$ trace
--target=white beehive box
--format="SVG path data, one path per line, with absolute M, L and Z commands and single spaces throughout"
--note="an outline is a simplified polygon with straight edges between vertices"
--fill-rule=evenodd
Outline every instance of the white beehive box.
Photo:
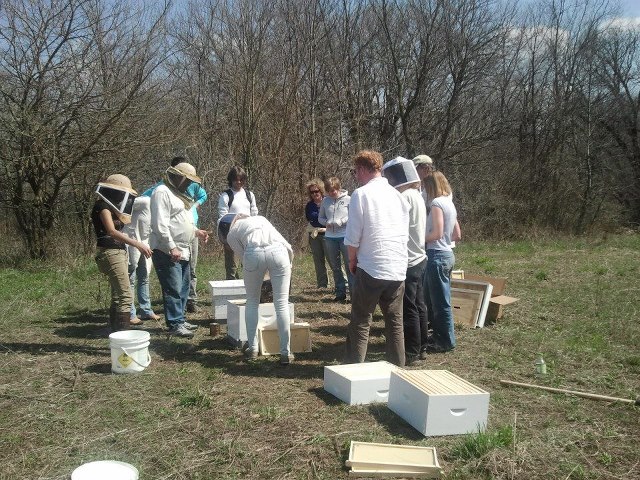
M 387 402 L 389 393 L 390 372 L 397 371 L 399 367 L 385 361 L 378 362 L 350 364 L 324 367 L 324 389 L 341 400 L 351 405 Z
M 245 314 L 246 316 L 246 299 L 239 300 L 227 300 L 227 336 L 232 343 L 240 344 L 248 340 L 246 329 Z M 264 303 L 259 305 L 258 312 L 258 328 L 276 326 L 276 313 L 274 303 Z M 294 322 L 294 303 L 289 303 L 290 324 Z
M 485 429 L 488 415 L 489 393 L 446 370 L 398 370 L 391 373 L 390 379 L 388 407 L 420 432 L 426 436 L 448 435 L 474 433 Z
M 229 300 L 246 299 L 246 291 L 243 279 L 238 280 L 209 281 L 209 283 L 212 294 L 212 310 L 213 318 L 217 320 L 227 319 L 227 301 Z
M 311 346 L 310 327 L 309 323 L 290 323 L 290 353 L 296 353 L 311 352 Z M 280 354 L 280 342 L 278 330 L 276 325 L 264 327 L 258 327 L 258 337 L 259 353 L 262 355 L 273 355 Z

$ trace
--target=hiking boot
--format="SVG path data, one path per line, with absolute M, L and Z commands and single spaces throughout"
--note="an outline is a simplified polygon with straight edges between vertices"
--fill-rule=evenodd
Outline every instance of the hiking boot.
M 188 322 L 184 321 L 182 324 L 186 329 L 190 330 L 194 330 L 198 329 L 198 325 L 192 324 Z
M 176 325 L 171 327 L 168 331 L 169 335 L 175 336 L 182 337 L 190 338 L 194 336 L 194 333 L 186 328 L 183 324 L 178 324 Z
M 283 365 L 288 365 L 292 362 L 293 362 L 295 358 L 293 354 L 287 354 L 289 355 L 283 354 L 281 354 L 280 357 L 280 364 Z
M 198 311 L 199 310 L 195 300 L 188 300 L 186 306 L 186 311 L 189 313 L 197 313 Z
M 141 319 L 136 316 L 132 317 L 130 317 L 130 322 L 129 320 L 130 325 L 140 325 L 143 323 Z

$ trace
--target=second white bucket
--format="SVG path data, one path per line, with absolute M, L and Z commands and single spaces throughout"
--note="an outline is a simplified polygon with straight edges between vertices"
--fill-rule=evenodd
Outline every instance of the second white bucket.
M 150 342 L 150 336 L 149 332 L 140 330 L 125 330 L 109 334 L 111 352 L 112 372 L 117 373 L 136 373 L 141 372 L 148 367 L 151 361 L 148 349 Z

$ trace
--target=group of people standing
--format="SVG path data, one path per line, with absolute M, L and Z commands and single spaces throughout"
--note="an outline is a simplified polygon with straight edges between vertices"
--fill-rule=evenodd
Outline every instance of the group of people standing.
M 97 197 L 91 216 L 97 239 L 96 261 L 101 272 L 107 276 L 111 287 L 111 302 L 108 331 L 125 330 L 147 319 L 160 319 L 151 308 L 148 277 L 153 262 L 162 291 L 165 321 L 170 335 L 192 337 L 197 326 L 186 321 L 186 313 L 196 311 L 196 270 L 199 240 L 208 241 L 210 232 L 198 228 L 198 209 L 208 198 L 194 167 L 182 157 L 175 157 L 162 179 L 139 197 L 126 176 L 119 174 L 111 175 L 97 185 Z M 264 217 L 259 216 L 254 194 L 244 189 L 247 177 L 243 167 L 233 166 L 227 177 L 229 188 L 220 194 L 218 205 L 218 235 L 224 246 L 226 279 L 239 278 L 237 258 L 241 258 L 244 268 L 244 281 L 247 294 L 246 315 L 249 340 L 246 350 L 247 357 L 255 358 L 258 351 L 256 341 L 260 292 L 265 274 L 270 274 L 281 342 L 281 363 L 288 364 L 293 358 L 289 349 L 289 316 L 288 299 L 293 251 L 290 245 Z M 134 301 L 134 291 L 138 294 L 140 313 L 138 318 Z
M 436 171 L 430 158 L 422 155 L 412 160 L 398 157 L 384 164 L 382 154 L 365 149 L 354 156 L 353 174 L 359 186 L 350 197 L 337 177 L 311 181 L 306 184 L 309 199 L 305 210 L 318 287 L 328 287 L 325 258 L 332 269 L 336 302 L 351 300 L 351 318 L 347 333 L 345 362 L 352 363 L 365 361 L 373 312 L 378 304 L 384 315 L 387 359 L 398 366 L 409 364 L 431 352 L 445 352 L 456 347 L 450 299 L 450 277 L 454 264 L 453 246 L 460 237 L 460 230 L 449 184 L 441 172 Z M 161 285 L 165 319 L 169 334 L 191 338 L 197 326 L 186 321 L 186 313 L 195 310 L 199 241 L 208 242 L 209 231 L 198 228 L 198 208 L 208 199 L 195 168 L 182 157 L 175 157 L 161 180 L 139 197 L 126 176 L 118 174 L 109 176 L 96 187 L 97 199 L 91 216 L 97 239 L 96 261 L 100 271 L 108 277 L 111 287 L 110 330 L 114 331 L 126 329 L 147 319 L 159 319 L 150 306 L 148 283 L 151 259 Z M 247 299 L 245 316 L 248 340 L 243 352 L 249 360 L 258 356 L 257 327 L 261 288 L 265 278 L 270 278 L 280 338 L 281 364 L 291 363 L 288 302 L 294 249 L 266 218 L 259 216 L 254 193 L 244 189 L 248 175 L 240 166 L 233 166 L 227 177 L 229 188 L 219 195 L 217 232 L 224 249 L 226 279 L 240 278 L 236 259 L 241 259 Z M 133 302 L 134 289 L 138 294 L 140 317 Z
M 399 156 L 383 165 L 382 154 L 367 149 L 355 155 L 353 172 L 359 186 L 344 203 L 344 210 L 339 217 L 344 232 L 339 242 L 346 247 L 345 261 L 351 299 L 351 318 L 348 328 L 346 347 L 346 363 L 364 362 L 366 354 L 372 315 L 377 304 L 381 308 L 385 322 L 386 356 L 390 362 L 402 366 L 426 358 L 427 353 L 447 352 L 455 347 L 455 337 L 450 299 L 450 278 L 455 260 L 452 248 L 460 237 L 460 230 L 449 184 L 443 174 L 436 170 L 430 157 L 421 154 L 412 161 Z M 326 181 L 312 180 L 306 186 L 309 197 L 305 210 L 318 287 L 327 287 L 325 257 L 333 272 L 337 300 L 345 299 L 340 294 L 344 279 L 339 254 L 327 236 L 333 217 L 321 214 L 335 209 L 336 197 L 328 191 L 339 180 L 333 177 Z M 323 198 L 323 185 L 328 197 Z

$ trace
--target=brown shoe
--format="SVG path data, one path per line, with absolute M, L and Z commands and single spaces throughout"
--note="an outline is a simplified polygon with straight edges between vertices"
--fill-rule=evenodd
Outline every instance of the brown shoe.
M 161 317 L 153 312 L 147 315 L 142 315 L 140 318 L 143 320 L 154 320 L 156 321 L 160 319 L 160 318 Z
M 129 320 L 130 325 L 139 325 L 143 324 L 143 321 L 139 318 L 136 316 L 132 318 L 130 318 L 130 322 Z

